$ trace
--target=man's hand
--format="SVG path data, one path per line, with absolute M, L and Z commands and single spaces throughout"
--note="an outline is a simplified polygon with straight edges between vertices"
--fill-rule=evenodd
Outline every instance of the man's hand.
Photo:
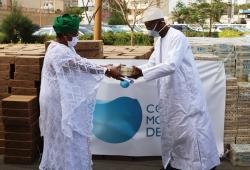
M 142 70 L 139 68 L 135 66 L 133 66 L 133 71 L 131 76 L 128 76 L 129 78 L 138 79 L 138 78 L 143 76 Z
M 109 66 L 108 65 L 107 70 L 105 74 L 107 77 L 111 77 L 117 80 L 122 80 L 122 77 L 125 77 L 121 75 L 121 70 L 120 72 L 121 68 L 121 65 L 117 66 L 116 67 L 114 66 Z

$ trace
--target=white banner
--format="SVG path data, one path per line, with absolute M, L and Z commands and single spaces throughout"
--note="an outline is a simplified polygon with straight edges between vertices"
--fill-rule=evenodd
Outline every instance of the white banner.
M 136 80 L 135 83 L 127 88 L 122 88 L 119 83 L 121 82 L 109 78 L 105 78 L 100 87 L 97 96 L 97 101 L 93 121 L 94 125 L 93 130 L 93 136 L 91 149 L 93 154 L 106 155 L 140 156 L 161 156 L 160 137 L 161 133 L 159 124 L 160 120 L 157 105 L 158 98 L 157 94 L 156 81 L 144 82 L 143 79 Z M 224 115 L 225 107 L 226 81 L 224 70 L 224 66 L 222 62 L 214 61 L 196 61 L 206 96 L 208 107 L 212 122 L 217 145 L 220 155 L 223 154 Z M 111 63 L 115 65 L 120 63 L 128 65 L 140 65 L 146 62 L 146 60 L 92 60 L 98 64 L 106 64 Z

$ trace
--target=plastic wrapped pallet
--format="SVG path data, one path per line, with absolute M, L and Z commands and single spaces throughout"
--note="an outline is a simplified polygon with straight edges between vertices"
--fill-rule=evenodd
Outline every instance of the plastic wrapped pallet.
M 208 60 L 213 61 L 221 61 L 223 60 L 218 57 L 218 56 L 211 54 L 194 54 L 195 61 L 196 60 L 206 60 L 210 61 Z
M 238 44 L 236 45 L 235 46 L 235 51 L 238 52 L 250 52 L 250 45 L 248 44 Z
M 250 144 L 250 137 L 248 136 L 237 136 L 236 140 L 236 144 Z
M 239 81 L 249 81 L 250 73 L 250 45 L 246 43 L 242 44 L 237 44 L 235 48 L 236 50 L 236 74 Z
M 230 159 L 231 163 L 235 166 L 250 166 L 250 144 L 232 144 L 231 146 Z
M 235 143 L 235 139 L 237 132 L 237 108 L 238 92 L 237 79 L 234 77 L 227 77 L 226 84 L 226 101 L 225 114 L 224 133 L 224 144 L 228 144 Z
M 246 143 L 250 143 L 250 133 L 247 132 L 250 132 L 250 83 L 246 82 L 238 82 L 239 91 L 238 100 L 238 110 L 237 117 L 238 127 L 238 131 L 236 139 L 236 143 L 239 144 Z
M 246 81 L 247 83 L 250 73 L 250 55 L 248 59 L 245 58 L 245 59 L 238 57 L 236 61 L 236 75 L 239 81 Z
M 234 45 L 232 44 L 227 43 L 224 43 L 220 44 L 214 44 L 213 46 L 213 50 L 219 53 L 231 53 L 235 51 Z
M 196 44 L 191 46 L 192 50 L 193 53 L 196 54 L 213 54 L 213 46 L 210 44 Z
M 240 82 L 238 83 L 239 89 L 239 101 L 250 101 L 250 83 L 246 82 Z
M 235 77 L 230 77 L 232 76 L 228 77 L 227 77 L 226 81 L 226 85 L 229 86 L 237 86 L 237 78 Z
M 236 63 L 235 54 L 234 50 L 233 52 L 217 52 L 217 50 L 214 54 L 220 58 L 224 61 L 225 70 L 227 77 L 228 75 L 232 76 L 235 76 L 236 74 Z

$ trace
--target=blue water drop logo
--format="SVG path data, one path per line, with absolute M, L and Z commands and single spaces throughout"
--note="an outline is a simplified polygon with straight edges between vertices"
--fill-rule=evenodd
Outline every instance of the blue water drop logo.
M 127 97 L 121 97 L 109 102 L 97 100 L 95 110 L 93 116 L 93 132 L 96 137 L 101 140 L 108 143 L 120 143 L 125 142 L 131 139 L 136 134 L 139 129 L 141 125 L 142 119 L 142 112 L 141 107 L 138 100 Z

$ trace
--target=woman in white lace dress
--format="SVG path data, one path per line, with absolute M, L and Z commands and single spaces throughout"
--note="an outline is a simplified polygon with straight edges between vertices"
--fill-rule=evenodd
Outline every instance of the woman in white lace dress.
M 40 96 L 40 116 L 39 121 L 41 134 L 44 138 L 44 149 L 41 163 L 39 169 L 42 170 L 91 170 L 90 138 L 92 126 L 92 114 L 94 110 L 97 89 L 105 74 L 114 78 L 121 79 L 117 67 L 113 67 L 109 68 L 98 66 L 86 59 L 81 57 L 75 52 L 74 47 L 77 43 L 78 39 L 77 36 L 80 19 L 76 16 L 66 14 L 56 18 L 53 25 L 54 29 L 57 34 L 57 40 L 52 42 L 49 46 L 46 53 L 42 72 L 42 76 Z

